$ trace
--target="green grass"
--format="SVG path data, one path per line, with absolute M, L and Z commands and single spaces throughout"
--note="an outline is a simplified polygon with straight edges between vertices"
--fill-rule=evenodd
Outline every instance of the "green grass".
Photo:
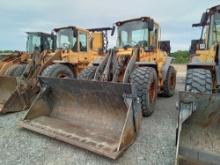
M 174 63 L 177 64 L 186 64 L 188 61 L 189 56 L 189 52 L 187 51 L 176 51 L 178 52 L 174 52 L 169 55 L 174 58 Z

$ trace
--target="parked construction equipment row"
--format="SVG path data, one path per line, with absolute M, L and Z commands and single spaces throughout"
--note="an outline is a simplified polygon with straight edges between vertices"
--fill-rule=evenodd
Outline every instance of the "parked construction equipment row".
M 41 33 L 28 33 L 27 46 L 27 51 L 14 53 L 0 60 L 0 113 L 16 112 L 29 109 L 23 120 L 18 122 L 19 126 L 88 150 L 113 159 L 117 158 L 132 144 L 140 131 L 142 116 L 147 117 L 151 116 L 154 112 L 157 96 L 171 97 L 175 94 L 176 78 L 176 71 L 172 64 L 173 59 L 169 55 L 171 50 L 170 41 L 160 41 L 160 25 L 149 16 L 121 21 L 116 22 L 112 28 L 107 27 L 101 28 L 85 29 L 74 26 L 70 26 L 54 29 L 51 34 Z M 185 84 L 185 91 L 179 93 L 178 110 L 178 126 L 176 132 L 176 164 L 191 164 L 195 163 L 202 164 L 218 164 L 220 160 L 220 134 L 219 130 L 220 118 L 219 103 L 220 69 L 220 6 L 214 6 L 206 11 L 203 15 L 200 23 L 192 25 L 202 27 L 202 34 L 200 40 L 192 40 Z M 108 50 L 108 30 L 113 35 L 117 29 L 117 43 L 114 48 Z

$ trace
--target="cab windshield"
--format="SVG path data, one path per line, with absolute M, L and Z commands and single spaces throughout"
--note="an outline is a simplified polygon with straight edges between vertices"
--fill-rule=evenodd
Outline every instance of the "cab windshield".
M 37 51 L 41 52 L 42 51 L 41 38 L 40 36 L 32 34 L 30 34 L 29 36 L 28 34 L 27 45 L 27 52 L 30 53 L 34 53 L 32 52 Z
M 118 32 L 117 47 L 121 48 L 126 47 L 133 47 L 137 45 L 140 45 L 146 47 L 148 46 L 148 36 L 149 34 L 148 25 L 146 22 L 140 21 L 131 21 L 133 22 L 129 22 L 122 24 L 124 25 L 118 26 Z
M 27 44 L 26 48 L 28 53 L 32 53 L 36 51 L 38 52 L 42 52 L 44 50 L 53 50 L 53 41 L 54 43 L 52 36 L 48 35 L 42 35 L 34 33 L 29 33 L 28 35 Z
M 60 29 L 57 33 L 57 47 L 63 49 L 72 49 L 74 51 L 78 50 L 77 49 L 77 36 L 76 38 L 75 33 L 73 29 L 71 28 L 67 28 L 69 29 Z

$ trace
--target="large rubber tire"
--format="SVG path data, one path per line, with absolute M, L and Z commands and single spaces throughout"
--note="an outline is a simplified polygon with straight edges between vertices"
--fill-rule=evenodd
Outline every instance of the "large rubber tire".
M 98 66 L 91 66 L 86 68 L 79 74 L 78 79 L 81 80 L 92 80 L 94 78 L 97 67 Z
M 195 92 L 198 93 L 202 93 L 211 94 L 212 92 L 213 83 L 212 80 L 212 75 L 210 71 L 211 70 L 203 69 L 188 69 L 187 72 L 186 80 L 185 85 L 185 91 Z
M 169 97 L 173 96 L 175 92 L 176 82 L 176 71 L 174 67 L 173 66 L 169 66 L 167 73 L 166 78 L 164 82 L 163 90 L 163 94 L 161 94 L 165 97 Z
M 41 76 L 45 77 L 60 78 L 68 78 L 75 79 L 75 76 L 71 69 L 67 66 L 62 64 L 53 64 L 49 66 L 45 69 L 43 71 L 41 75 Z
M 6 70 L 5 75 L 7 76 L 11 76 L 18 77 L 22 76 L 23 73 L 26 67 L 26 64 L 16 64 L 14 65 L 13 65 Z
M 142 111 L 143 116 L 146 117 L 151 116 L 154 111 L 157 98 L 157 90 L 158 86 L 157 81 L 157 75 L 155 69 L 150 67 L 137 67 L 132 73 L 130 77 L 130 81 L 134 86 L 135 84 L 137 95 L 140 100 Z

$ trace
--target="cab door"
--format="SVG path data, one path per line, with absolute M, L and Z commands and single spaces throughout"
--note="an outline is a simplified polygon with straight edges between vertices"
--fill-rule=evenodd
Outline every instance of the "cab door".
M 87 31 L 79 30 L 78 33 L 78 48 L 79 52 L 78 56 L 79 62 L 79 68 L 83 69 L 84 68 L 89 64 L 89 52 L 88 39 L 89 35 L 88 37 L 88 33 Z

